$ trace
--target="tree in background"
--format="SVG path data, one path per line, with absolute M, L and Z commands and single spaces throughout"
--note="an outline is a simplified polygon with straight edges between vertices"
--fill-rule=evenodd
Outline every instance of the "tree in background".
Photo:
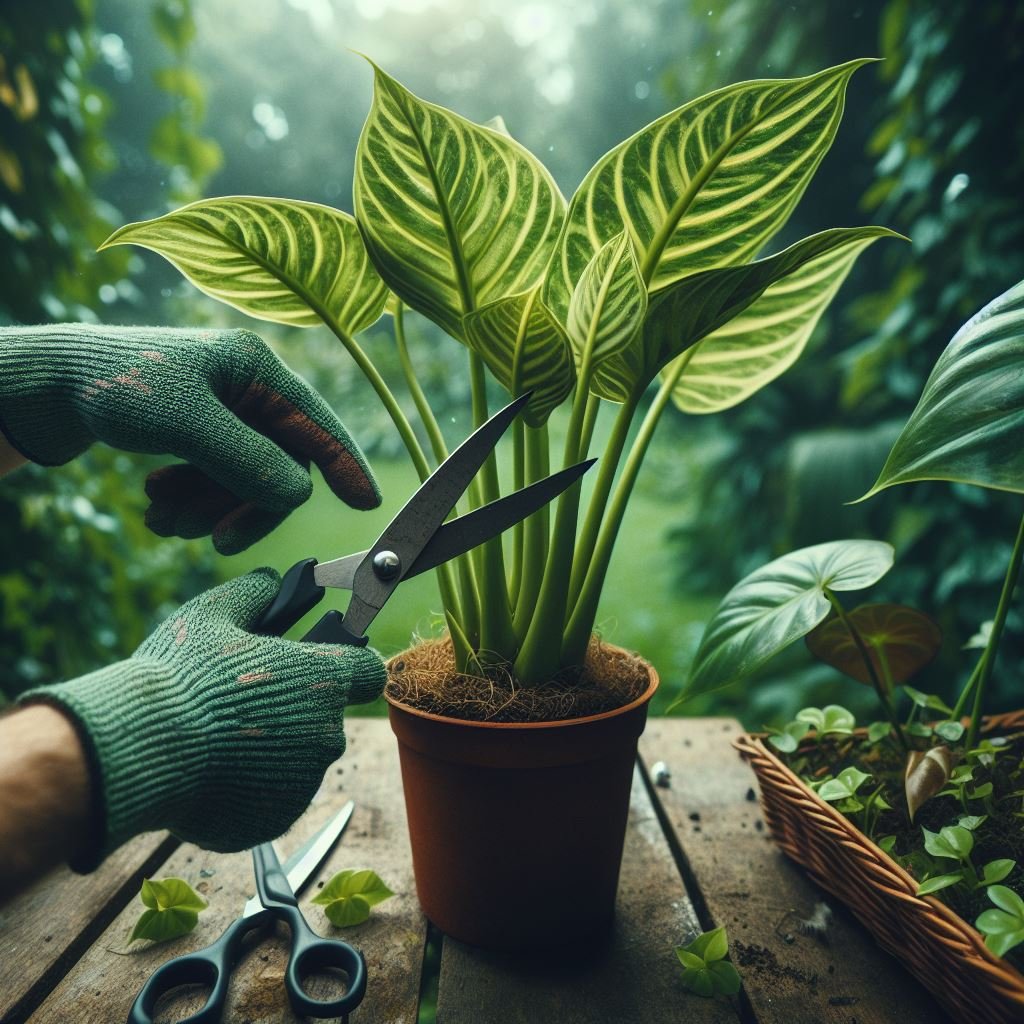
M 124 71 L 127 55 L 120 37 L 98 31 L 90 0 L 55 0 L 42 18 L 34 5 L 10 4 L 0 9 L 0 324 L 107 319 L 117 301 L 138 295 L 131 279 L 132 258 L 116 251 L 96 254 L 96 247 L 121 220 L 121 213 L 97 197 L 97 183 L 115 168 L 118 145 L 106 134 L 114 101 L 93 83 L 96 62 Z M 142 526 L 144 499 L 141 484 L 149 460 L 97 447 L 65 468 L 45 470 L 30 465 L 0 483 L 0 658 L 5 667 L 0 682 L 0 701 L 39 680 L 73 676 L 130 653 L 158 618 L 213 578 L 207 545 L 157 539 Z M 155 127 L 151 144 L 154 157 L 168 164 L 173 201 L 197 194 L 206 175 L 216 166 L 215 147 L 195 135 L 201 116 L 201 87 L 183 66 L 191 21 L 187 2 L 161 2 L 152 5 L 151 18 L 171 49 L 175 63 L 158 73 L 157 85 L 169 95 L 171 110 Z
M 719 594 L 757 565 L 787 550 L 842 536 L 888 538 L 900 552 L 896 568 L 886 580 L 887 596 L 931 611 L 942 623 L 947 642 L 924 687 L 951 693 L 956 653 L 991 612 L 1021 511 L 1011 497 L 955 486 L 923 484 L 852 507 L 842 506 L 869 488 L 922 389 L 927 374 L 953 334 L 972 313 L 1024 275 L 1024 208 L 1019 200 L 1024 169 L 1024 126 L 1017 107 L 1024 83 L 1024 7 L 991 0 L 936 5 L 919 0 L 865 3 L 839 32 L 831 5 L 796 4 L 792 13 L 777 19 L 772 5 L 743 0 L 728 5 L 723 24 L 706 26 L 709 45 L 728 39 L 722 59 L 749 78 L 796 72 L 864 52 L 882 55 L 874 95 L 853 94 L 841 140 L 859 139 L 860 152 L 836 152 L 824 163 L 804 207 L 827 203 L 829 194 L 859 194 L 865 214 L 912 237 L 913 252 L 890 250 L 863 265 L 820 329 L 812 353 L 776 385 L 732 413 L 722 434 L 704 435 L 715 450 L 698 482 L 698 507 L 715 509 L 712 537 L 708 519 L 691 518 L 676 529 L 682 583 L 690 593 L 697 584 Z M 822 672 L 808 669 L 803 690 L 760 688 L 762 715 L 790 713 L 780 702 L 811 703 Z M 1013 611 L 1000 660 L 1003 666 L 1019 666 L 1024 649 L 1024 615 Z M 1015 678 L 1006 673 L 996 701 L 1002 708 L 1020 705 Z M 669 89 L 686 82 L 686 70 L 666 74 Z

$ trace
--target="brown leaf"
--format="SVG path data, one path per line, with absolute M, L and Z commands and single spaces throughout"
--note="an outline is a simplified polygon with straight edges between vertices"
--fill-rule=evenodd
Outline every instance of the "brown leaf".
M 910 820 L 913 821 L 917 810 L 943 788 L 949 779 L 952 769 L 952 757 L 948 747 L 940 745 L 925 751 L 909 751 L 907 758 L 905 776 L 905 792 Z
M 907 606 L 888 604 L 865 604 L 848 613 L 848 618 L 863 640 L 879 679 L 885 681 L 880 659 L 884 657 L 892 678 L 897 685 L 904 683 L 931 661 L 941 646 L 942 635 L 938 626 L 925 614 Z M 859 682 L 870 685 L 871 679 L 859 650 L 842 620 L 832 616 L 806 636 L 806 644 L 813 655 Z

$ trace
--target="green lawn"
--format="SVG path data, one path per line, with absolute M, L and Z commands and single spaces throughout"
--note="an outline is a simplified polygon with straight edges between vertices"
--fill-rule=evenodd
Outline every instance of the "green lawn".
M 664 683 L 653 710 L 664 707 L 683 675 L 713 602 L 682 597 L 672 589 L 672 566 L 658 553 L 664 532 L 678 515 L 678 506 L 646 485 L 642 475 L 622 529 L 600 607 L 599 629 L 608 640 L 638 651 L 655 664 Z M 258 566 L 271 565 L 282 571 L 301 558 L 312 556 L 324 561 L 368 546 L 418 485 L 409 462 L 375 459 L 373 464 L 384 498 L 382 507 L 371 512 L 353 512 L 335 498 L 317 474 L 313 497 L 269 537 L 244 553 L 218 560 L 224 579 Z M 369 630 L 372 644 L 387 657 L 406 647 L 412 634 L 430 634 L 438 627 L 440 603 L 434 576 L 429 573 L 401 585 Z M 330 591 L 325 601 L 298 626 L 292 635 L 301 634 L 328 606 L 344 609 L 348 595 Z

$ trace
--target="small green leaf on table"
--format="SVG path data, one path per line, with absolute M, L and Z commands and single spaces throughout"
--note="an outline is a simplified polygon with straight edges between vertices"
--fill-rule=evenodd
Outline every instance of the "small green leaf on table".
M 325 915 L 332 924 L 340 928 L 360 924 L 368 919 L 372 907 L 395 895 L 373 870 L 346 870 L 334 875 L 311 901 L 315 904 L 323 906 Z
M 162 880 L 144 879 L 139 897 L 147 908 L 139 918 L 129 938 L 129 943 L 142 939 L 158 942 L 167 941 L 187 934 L 194 929 L 198 921 L 198 914 L 209 906 L 183 879 L 171 877 Z
M 683 984 L 690 991 L 707 999 L 717 994 L 734 995 L 740 990 L 741 980 L 736 968 L 726 958 L 729 952 L 727 935 L 724 926 L 701 934 L 688 944 L 676 948 L 676 955 L 683 967 Z

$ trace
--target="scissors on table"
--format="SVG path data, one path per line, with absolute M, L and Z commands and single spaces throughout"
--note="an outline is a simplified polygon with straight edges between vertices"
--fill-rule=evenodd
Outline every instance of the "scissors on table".
M 573 465 L 452 520 L 444 522 L 509 425 L 532 395 L 527 392 L 500 410 L 470 435 L 421 485 L 369 549 L 323 563 L 311 557 L 294 564 L 285 575 L 277 597 L 254 627 L 255 632 L 282 635 L 319 602 L 328 586 L 353 591 L 345 616 L 334 610 L 327 612 L 302 639 L 306 641 L 364 646 L 367 642 L 366 630 L 399 583 L 461 555 L 533 514 L 581 477 L 596 460 L 590 459 Z
M 298 907 L 295 895 L 311 878 L 345 828 L 355 807 L 351 800 L 281 866 L 271 842 L 252 849 L 257 892 L 245 905 L 243 912 L 214 943 L 205 948 L 179 956 L 163 964 L 150 977 L 134 1001 L 127 1024 L 152 1024 L 154 1010 L 160 998 L 179 986 L 204 985 L 212 989 L 203 1007 L 180 1024 L 213 1024 L 223 1018 L 231 973 L 242 954 L 244 936 L 276 919 L 287 923 L 291 936 L 291 951 L 285 974 L 285 989 L 295 1014 L 321 1018 L 341 1016 L 342 1020 L 361 1003 L 366 987 L 366 967 L 361 953 L 341 939 L 322 938 L 309 927 Z M 303 979 L 329 968 L 344 970 L 347 980 L 345 993 L 339 998 L 320 1000 L 310 997 L 303 988 Z

